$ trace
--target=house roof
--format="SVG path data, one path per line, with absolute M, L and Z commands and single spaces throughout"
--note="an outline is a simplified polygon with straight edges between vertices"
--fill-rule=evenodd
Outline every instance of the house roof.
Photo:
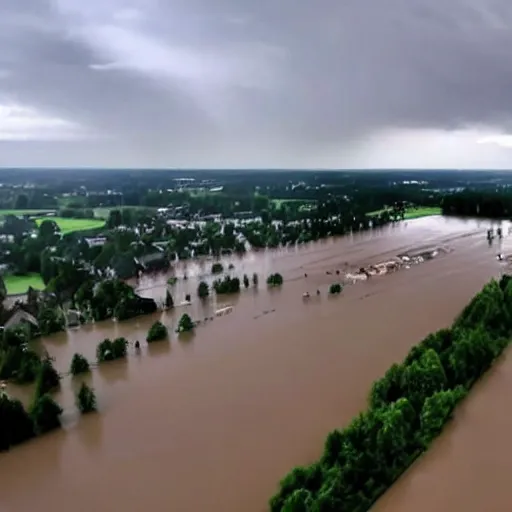
M 11 315 L 4 325 L 5 329 L 16 326 L 23 322 L 28 322 L 38 328 L 39 325 L 35 317 L 21 308 L 17 308 Z

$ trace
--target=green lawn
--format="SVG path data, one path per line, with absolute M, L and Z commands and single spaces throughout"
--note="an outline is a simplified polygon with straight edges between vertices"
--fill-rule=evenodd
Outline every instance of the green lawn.
M 291 203 L 299 203 L 303 204 L 312 203 L 316 201 L 309 199 L 301 199 L 285 198 L 283 199 L 270 199 L 270 201 L 276 208 L 280 208 L 282 204 Z
M 23 276 L 9 275 L 4 276 L 4 280 L 7 290 L 8 295 L 13 295 L 22 294 L 26 293 L 29 287 L 31 287 L 37 290 L 43 290 L 45 287 L 41 277 L 39 274 L 28 274 Z
M 67 234 L 72 232 L 79 231 L 95 229 L 103 227 L 105 223 L 103 219 L 77 219 L 71 218 L 53 217 L 37 218 L 36 222 L 38 226 L 45 220 L 52 220 L 56 222 L 60 229 L 63 234 Z
M 21 210 L 9 209 L 0 210 L 0 217 L 3 217 L 7 215 L 14 215 L 18 216 L 31 215 L 37 215 L 49 213 L 53 213 L 57 210 L 53 209 L 29 209 Z
M 409 220 L 422 217 L 436 215 L 441 215 L 442 211 L 440 207 L 419 207 L 417 208 L 412 208 L 406 209 L 405 215 L 405 219 Z M 386 208 L 381 210 L 371 212 L 367 215 L 378 215 L 386 211 Z

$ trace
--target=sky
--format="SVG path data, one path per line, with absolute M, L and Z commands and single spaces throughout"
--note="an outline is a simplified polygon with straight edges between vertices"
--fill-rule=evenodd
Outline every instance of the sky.
M 512 68 L 509 63 L 512 44 L 512 2 L 506 0 L 101 0 L 0 0 L 0 167 L 289 168 L 459 168 L 512 169 Z

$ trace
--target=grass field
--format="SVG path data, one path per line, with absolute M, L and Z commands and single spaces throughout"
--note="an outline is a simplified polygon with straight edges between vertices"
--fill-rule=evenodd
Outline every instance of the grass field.
M 63 234 L 67 234 L 72 232 L 81 231 L 100 228 L 104 226 L 105 222 L 101 219 L 76 219 L 72 218 L 53 217 L 36 219 L 38 227 L 45 219 L 53 220 L 56 222 L 60 229 Z
M 38 274 L 28 274 L 23 276 L 9 275 L 4 276 L 4 280 L 6 287 L 8 295 L 15 295 L 27 293 L 29 286 L 37 290 L 43 290 L 45 286 L 40 275 Z
M 442 211 L 440 207 L 419 207 L 417 208 L 411 208 L 406 210 L 405 215 L 405 219 L 408 220 L 423 217 L 435 215 L 441 215 Z M 382 213 L 387 210 L 384 209 L 371 212 L 367 215 L 377 215 Z
M 0 210 L 0 217 L 8 215 L 14 215 L 18 216 L 29 215 L 37 215 L 51 213 L 53 213 L 57 210 L 51 209 L 30 209 L 22 210 L 7 209 L 3 210 Z
M 298 203 L 302 204 L 313 203 L 316 201 L 309 199 L 295 199 L 287 198 L 285 199 L 270 199 L 270 201 L 276 208 L 280 208 L 282 204 L 291 203 Z

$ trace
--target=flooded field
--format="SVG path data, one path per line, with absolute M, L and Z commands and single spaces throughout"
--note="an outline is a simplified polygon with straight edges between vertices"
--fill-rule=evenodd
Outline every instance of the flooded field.
M 435 217 L 416 220 L 380 230 L 276 252 L 267 251 L 232 260 L 237 275 L 259 273 L 260 288 L 244 290 L 239 297 L 201 304 L 195 297 L 199 276 L 209 273 L 211 262 L 177 267 L 175 275 L 182 277 L 173 289 L 176 305 L 190 292 L 195 303 L 161 315 L 121 323 L 105 322 L 43 340 L 59 371 L 67 371 L 73 353 L 78 352 L 93 360 L 97 343 L 106 337 L 124 336 L 131 341 L 144 340 L 149 326 L 159 317 L 172 327 L 185 309 L 196 319 L 214 316 L 216 308 L 232 304 L 233 313 L 203 323 L 191 337 L 156 344 L 125 360 L 106 364 L 87 378 L 95 386 L 101 413 L 79 419 L 73 405 L 73 382 L 66 377 L 56 398 L 64 407 L 65 428 L 0 455 L 0 512 L 51 511 L 110 511 L 171 510 L 179 512 L 263 512 L 279 481 L 294 465 L 309 463 L 320 455 L 327 432 L 346 423 L 365 406 L 369 385 L 425 335 L 448 324 L 484 283 L 504 269 L 495 254 L 512 250 L 512 238 L 505 237 L 502 248 L 488 245 L 485 235 L 489 223 Z M 476 510 L 454 498 L 477 492 L 485 471 L 467 467 L 471 465 L 493 467 L 487 451 L 489 440 L 483 423 L 496 426 L 506 400 L 492 407 L 487 399 L 494 375 L 481 383 L 454 423 L 426 457 L 416 465 L 378 505 L 376 510 L 428 510 L 437 505 L 442 510 Z M 393 260 L 400 255 L 416 255 L 426 248 L 443 247 L 434 259 L 348 286 L 339 297 L 327 297 L 328 286 L 338 280 L 337 269 L 347 272 Z M 160 299 L 165 295 L 166 275 L 138 282 L 142 294 Z M 267 290 L 264 282 L 268 273 L 281 272 L 286 280 L 281 290 Z M 512 463 L 506 461 L 491 484 L 506 492 L 505 476 Z M 512 385 L 512 372 L 500 367 L 496 386 Z M 26 399 L 29 390 L 9 389 L 14 394 Z M 505 413 L 502 418 L 504 430 L 512 421 Z M 504 391 L 491 392 L 495 403 Z M 301 295 L 308 290 L 312 296 L 305 302 Z

